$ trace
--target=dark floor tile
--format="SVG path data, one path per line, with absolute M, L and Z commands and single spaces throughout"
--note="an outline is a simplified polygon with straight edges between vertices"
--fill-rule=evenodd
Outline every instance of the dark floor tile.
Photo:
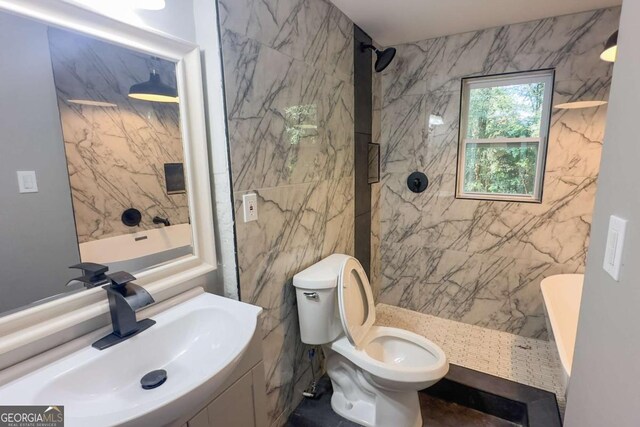
M 521 427 L 521 425 L 454 403 L 439 399 L 431 396 L 424 393 L 420 393 L 420 401 L 423 419 L 423 426 L 428 427 Z
M 318 389 L 320 396 L 318 399 L 304 399 L 289 417 L 286 427 L 348 427 L 358 427 L 358 425 L 341 417 L 334 412 L 331 407 L 331 396 L 332 392 L 330 380 L 326 375 L 318 381 Z
M 423 426 L 428 427 L 516 427 L 520 425 L 477 410 L 431 396 L 420 392 L 420 401 L 423 419 Z M 320 394 L 319 399 L 305 399 L 292 413 L 286 425 L 288 427 L 358 427 L 358 425 L 337 415 L 331 408 L 331 395 L 332 391 L 329 378 L 325 375 L 319 382 L 318 387 Z
M 477 371 L 451 364 L 448 374 L 440 381 L 433 386 L 420 392 L 420 401 L 424 426 L 433 427 L 513 427 L 517 426 L 540 427 L 558 427 L 562 425 L 555 396 L 553 393 L 510 381 Z M 340 417 L 331 409 L 331 381 L 325 374 L 318 383 L 318 399 L 305 399 L 291 415 L 287 423 L 287 427 L 356 427 L 356 424 Z

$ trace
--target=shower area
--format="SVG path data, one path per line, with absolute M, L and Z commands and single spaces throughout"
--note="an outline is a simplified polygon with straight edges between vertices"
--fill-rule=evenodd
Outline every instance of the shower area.
M 371 65 L 359 67 L 358 59 L 373 61 L 369 52 L 361 54 L 357 48 L 360 43 L 377 45 L 356 29 L 355 35 L 356 221 L 356 257 L 370 261 L 367 267 L 378 302 L 527 338 L 548 339 L 540 282 L 551 275 L 583 273 L 604 133 L 612 64 L 599 58 L 608 36 L 618 29 L 619 8 L 610 8 L 404 44 L 395 46 L 397 54 L 381 73 L 373 72 Z M 546 156 L 541 152 L 540 200 L 498 200 L 494 197 L 465 198 L 459 187 L 458 164 L 460 160 L 459 139 L 462 81 L 467 78 L 508 77 L 522 73 L 553 72 Z M 596 101 L 587 108 L 571 108 L 576 101 Z M 425 190 L 414 187 L 428 184 Z

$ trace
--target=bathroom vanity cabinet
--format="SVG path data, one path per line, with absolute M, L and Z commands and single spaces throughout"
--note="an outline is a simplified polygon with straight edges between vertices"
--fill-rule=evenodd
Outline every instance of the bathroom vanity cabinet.
M 262 357 L 260 333 L 258 331 L 254 336 L 238 367 L 231 375 L 217 393 L 212 396 L 210 401 L 194 416 L 184 423 L 178 425 L 182 427 L 267 427 L 266 406 L 266 391 L 264 367 Z

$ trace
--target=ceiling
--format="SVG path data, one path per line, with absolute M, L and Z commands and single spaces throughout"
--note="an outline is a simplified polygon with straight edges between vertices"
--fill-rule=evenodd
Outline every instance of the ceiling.
M 482 29 L 602 8 L 621 4 L 623 0 L 330 0 L 354 22 L 364 30 L 379 44 L 387 46 Z

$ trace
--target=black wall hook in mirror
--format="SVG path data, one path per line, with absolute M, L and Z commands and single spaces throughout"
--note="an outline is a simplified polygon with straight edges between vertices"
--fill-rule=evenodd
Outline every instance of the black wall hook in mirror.
M 426 190 L 428 186 L 429 182 L 427 177 L 424 173 L 420 172 L 415 172 L 410 174 L 407 180 L 407 185 L 410 190 L 415 193 L 420 193 Z
M 141 221 L 142 217 L 141 212 L 134 208 L 129 208 L 122 213 L 121 220 L 124 224 L 130 227 L 134 227 L 139 225 Z

